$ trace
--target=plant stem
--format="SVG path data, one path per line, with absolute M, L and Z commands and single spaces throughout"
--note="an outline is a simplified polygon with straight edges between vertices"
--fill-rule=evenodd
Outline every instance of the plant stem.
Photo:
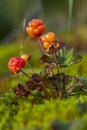
M 63 91 L 59 90 L 59 98 L 61 101 L 62 97 L 62 92 Z
M 30 79 L 31 77 L 24 72 L 22 68 L 21 71 L 21 72 Z
M 38 39 L 39 45 L 43 54 L 46 54 L 44 49 L 42 45 L 42 43 L 40 39 L 41 38 Z
M 42 84 L 43 90 L 46 98 L 48 99 L 49 98 L 45 87 L 43 83 Z
M 53 69 L 50 63 L 50 67 L 52 74 L 52 78 L 54 75 Z
M 53 57 L 54 55 L 55 62 L 58 66 L 58 60 L 57 62 L 56 53 L 54 49 Z

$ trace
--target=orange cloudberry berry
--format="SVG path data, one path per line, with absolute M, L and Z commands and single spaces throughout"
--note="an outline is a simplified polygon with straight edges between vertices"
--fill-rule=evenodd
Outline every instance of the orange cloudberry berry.
M 26 30 L 27 34 L 31 36 L 32 37 L 34 37 L 38 35 L 41 35 L 46 29 L 45 25 L 42 20 L 38 19 L 33 19 L 28 23 L 28 27 L 27 25 Z

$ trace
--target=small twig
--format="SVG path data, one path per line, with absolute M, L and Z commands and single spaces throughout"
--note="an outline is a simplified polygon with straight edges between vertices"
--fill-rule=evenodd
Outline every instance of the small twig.
M 57 59 L 55 49 L 53 54 L 55 61 L 55 62 L 58 66 L 58 60 Z

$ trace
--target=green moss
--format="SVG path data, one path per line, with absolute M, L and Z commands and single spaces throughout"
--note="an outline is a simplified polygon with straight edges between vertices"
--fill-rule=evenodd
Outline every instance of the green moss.
M 25 98 L 20 99 L 16 99 L 15 95 L 11 92 L 11 93 L 6 95 L 5 98 L 0 98 L 0 120 L 1 118 L 0 125 L 0 129 L 3 130 L 20 130 L 18 129 L 25 130 L 55 130 L 52 128 L 60 128 L 60 130 L 72 130 L 78 128 L 79 128 L 79 122 L 83 121 L 82 122 L 84 123 L 80 123 L 80 127 L 85 129 L 81 129 L 81 130 L 85 130 L 86 126 L 87 114 L 87 97 L 85 96 L 80 96 L 79 98 L 73 97 L 70 98 L 66 100 L 57 100 L 59 99 L 53 100 L 45 100 L 43 104 L 37 104 L 35 105 L 30 103 L 30 100 Z

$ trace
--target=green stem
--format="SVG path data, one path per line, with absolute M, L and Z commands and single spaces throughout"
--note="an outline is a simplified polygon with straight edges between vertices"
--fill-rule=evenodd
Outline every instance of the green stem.
M 21 71 L 21 72 L 30 79 L 31 77 L 24 72 L 22 68 Z
M 69 29 L 71 29 L 72 19 L 72 14 L 73 8 L 74 0 L 69 0 Z

